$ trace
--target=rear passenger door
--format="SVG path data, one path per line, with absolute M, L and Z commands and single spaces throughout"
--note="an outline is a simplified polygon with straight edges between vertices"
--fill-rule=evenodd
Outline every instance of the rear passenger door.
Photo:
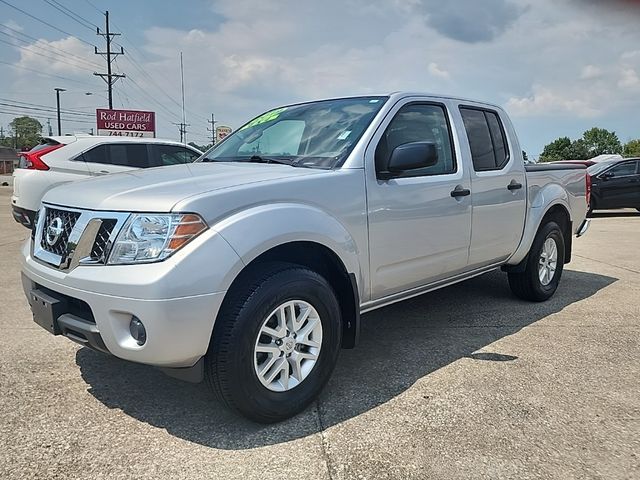
M 472 216 L 471 241 L 469 253 L 469 269 L 477 268 L 506 260 L 516 249 L 522 237 L 526 212 L 526 183 L 524 166 L 520 153 L 520 149 L 510 123 L 503 121 L 498 111 L 474 106 L 461 105 L 460 109 L 473 166 L 471 174 L 472 206 Z
M 147 148 L 147 144 L 133 143 L 109 143 L 95 146 L 83 153 L 81 157 L 86 163 L 92 175 L 102 175 L 122 172 L 142 168 L 146 168 L 150 166 Z
M 151 166 L 166 166 L 190 163 L 194 162 L 201 155 L 183 146 L 177 145 L 172 145 L 152 144 L 149 146 L 150 152 L 150 160 Z

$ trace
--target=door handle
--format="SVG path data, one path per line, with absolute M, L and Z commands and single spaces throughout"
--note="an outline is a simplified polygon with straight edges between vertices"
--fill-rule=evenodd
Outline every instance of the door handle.
M 508 190 L 512 191 L 520 189 L 524 186 L 523 185 L 514 180 L 512 180 L 507 187 Z
M 461 185 L 457 185 L 455 189 L 451 191 L 450 195 L 455 198 L 467 196 L 471 194 L 471 190 L 463 188 Z

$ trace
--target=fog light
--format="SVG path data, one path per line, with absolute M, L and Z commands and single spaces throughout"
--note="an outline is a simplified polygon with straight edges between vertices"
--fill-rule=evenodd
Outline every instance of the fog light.
M 130 332 L 132 336 L 136 341 L 138 345 L 143 345 L 146 341 L 146 330 L 143 324 L 137 316 L 133 316 L 130 322 Z

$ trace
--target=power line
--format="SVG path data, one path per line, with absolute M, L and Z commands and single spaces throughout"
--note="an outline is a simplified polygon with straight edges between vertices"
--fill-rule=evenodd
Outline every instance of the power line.
M 19 45 L 0 39 L 0 43 L 2 43 L 31 53 L 51 60 L 69 65 L 73 67 L 84 69 L 88 69 L 89 67 L 70 62 L 65 59 L 61 58 L 52 58 L 51 54 L 47 54 L 39 52 L 33 50 L 29 47 Z M 0 32 L 1 35 L 5 32 Z
M 58 75 L 50 74 L 45 73 L 39 70 L 33 69 L 2 60 L 0 60 L 0 64 L 4 64 L 12 67 L 17 68 L 28 71 L 33 72 L 40 75 L 54 78 L 63 79 L 72 82 L 90 86 L 95 87 L 96 86 L 85 82 Z
M 58 111 L 50 107 L 42 106 L 37 106 L 21 105 L 13 103 L 0 102 L 0 106 L 6 107 L 23 109 L 28 110 L 40 111 L 50 113 L 55 113 Z M 65 111 L 61 110 L 60 112 L 68 115 L 72 115 L 95 118 L 95 114 L 91 114 L 84 112 Z M 18 103 L 24 103 L 23 101 Z
M 0 109 L 0 114 L 14 115 L 21 116 L 27 116 L 38 119 L 49 119 L 53 116 L 45 116 L 41 114 L 33 114 L 25 115 L 25 112 L 21 111 L 10 110 Z M 93 125 L 94 122 L 76 119 L 73 119 L 61 117 L 61 120 L 72 123 L 77 123 L 87 125 Z
M 10 38 L 28 45 L 31 48 L 36 48 L 45 51 L 50 54 L 64 58 L 72 57 L 72 58 L 85 63 L 93 68 L 98 67 L 98 64 L 90 61 L 85 58 L 70 53 L 62 54 L 55 50 L 49 47 L 45 47 L 39 43 L 41 40 L 14 29 L 5 25 L 0 25 L 0 27 L 10 30 L 13 33 L 4 32 L 0 31 L 0 33 L 9 37 Z M 36 44 L 31 44 L 26 40 L 17 37 L 16 34 L 20 35 L 36 42 Z
M 59 7 L 65 11 L 61 12 L 66 14 L 64 15 L 70 16 L 77 22 L 87 27 L 92 31 L 98 27 L 92 21 L 88 20 L 77 13 L 68 8 L 58 1 L 56 0 L 43 0 L 51 5 L 52 3 Z
M 48 26 L 53 29 L 68 36 L 76 38 L 86 44 L 91 46 L 95 46 L 94 45 L 74 35 L 59 28 L 52 24 L 33 15 L 10 3 L 5 0 L 0 0 L 0 2 L 14 9 L 35 20 L 43 24 Z

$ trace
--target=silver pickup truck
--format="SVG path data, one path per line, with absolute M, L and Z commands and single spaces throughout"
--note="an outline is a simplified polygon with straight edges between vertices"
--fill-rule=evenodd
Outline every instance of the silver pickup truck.
M 171 375 L 195 382 L 205 379 L 223 403 L 256 421 L 271 422 L 287 418 L 305 408 L 318 394 L 334 369 L 340 348 L 352 348 L 357 343 L 361 314 L 501 267 L 516 297 L 541 302 L 555 294 L 565 264 L 570 260 L 573 235 L 580 236 L 587 229 L 588 184 L 583 166 L 524 166 L 520 146 L 510 120 L 501 108 L 478 101 L 416 93 L 394 93 L 308 102 L 277 108 L 254 118 L 192 164 L 130 172 L 63 185 L 46 193 L 30 239 L 24 247 L 23 285 L 36 322 L 50 332 L 123 359 L 159 367 Z

